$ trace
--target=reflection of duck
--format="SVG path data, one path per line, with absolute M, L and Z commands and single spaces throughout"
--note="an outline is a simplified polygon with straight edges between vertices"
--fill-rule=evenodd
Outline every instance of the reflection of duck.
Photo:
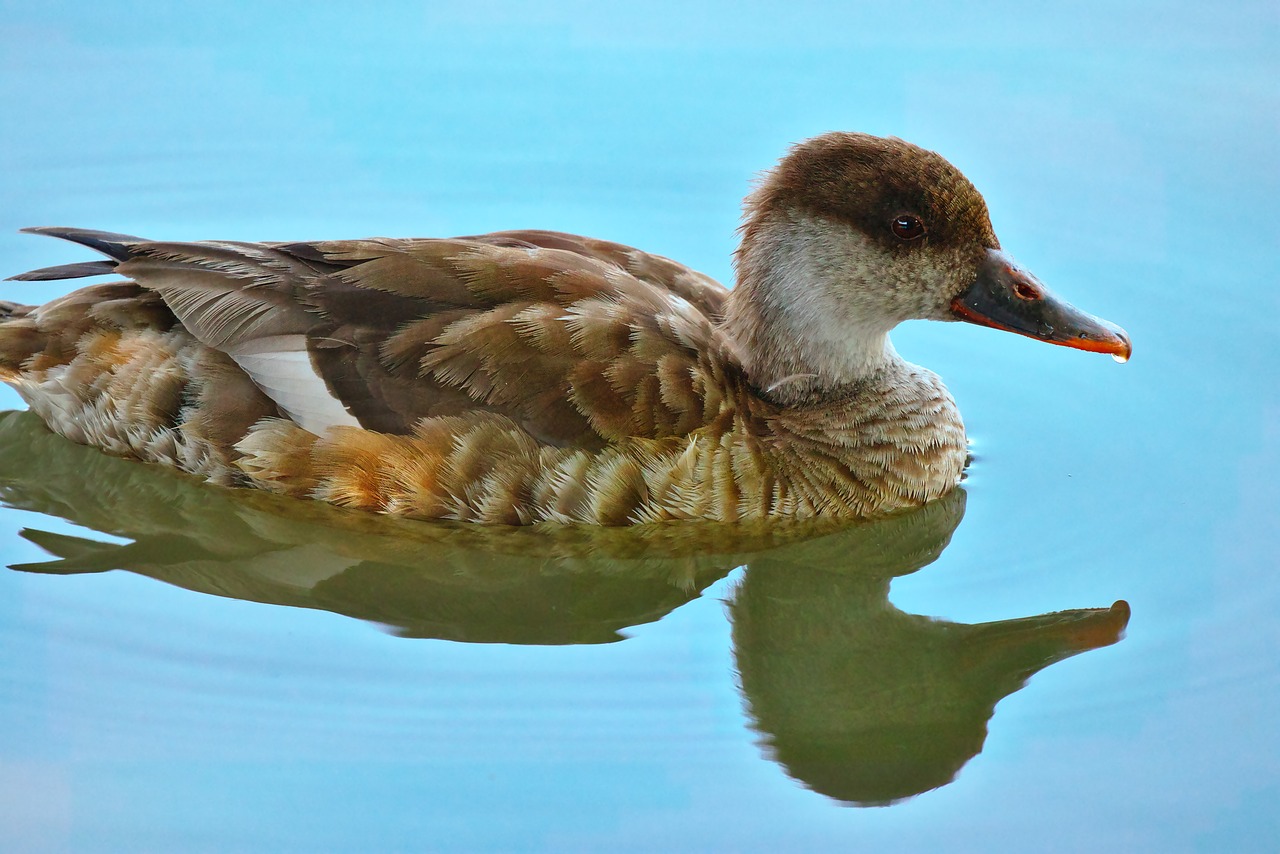
M 751 564 L 731 603 L 736 658 L 742 688 L 753 717 L 773 757 L 796 778 L 817 791 L 852 805 L 886 805 L 946 784 L 983 746 L 995 705 L 1042 668 L 1080 652 L 1117 642 L 1129 619 L 1129 605 L 1119 601 L 1109 609 L 1078 610 L 975 625 L 963 625 L 901 612 L 888 602 L 889 581 L 931 561 L 931 556 L 893 566 L 879 559 L 884 550 L 895 554 L 920 542 L 920 513 L 885 520 L 876 526 L 874 538 L 849 543 L 846 560 L 817 562 L 807 559 L 802 548 L 769 554 Z
M 929 564 L 942 552 L 964 511 L 962 489 L 909 514 L 840 526 L 819 522 L 758 527 L 701 523 L 616 530 L 571 526 L 557 530 L 494 528 L 380 518 L 253 492 L 209 489 L 169 471 L 108 457 L 49 434 L 29 412 L 0 414 L 0 501 L 133 540 L 126 546 L 29 530 L 22 533 L 59 559 L 17 568 L 48 573 L 77 573 L 123 568 L 200 592 L 261 602 L 323 609 L 388 625 L 401 635 L 503 643 L 594 643 L 618 640 L 626 627 L 659 619 L 738 565 L 748 564 L 731 606 L 736 656 L 744 694 L 760 729 L 767 733 L 778 761 L 814 789 L 845 801 L 884 803 L 943 784 L 982 746 L 993 705 L 1037 670 L 1072 653 L 1116 641 L 1128 609 L 1071 612 L 976 626 L 962 626 L 901 613 L 887 602 L 890 579 Z
M 620 538 L 633 529 L 566 528 L 552 531 L 406 522 L 248 491 L 211 489 L 171 471 L 103 455 L 49 433 L 31 412 L 0 413 L 0 500 L 10 506 L 65 518 L 79 525 L 133 541 L 123 545 L 29 529 L 21 534 L 60 559 L 15 569 L 66 574 L 125 569 L 198 592 L 272 604 L 320 609 L 379 623 L 400 635 L 468 641 L 536 644 L 595 643 L 617 641 L 623 628 L 657 620 L 735 567 L 723 544 L 704 543 L 713 554 L 699 554 L 673 540 L 664 559 L 646 558 L 647 538 Z
M 938 377 L 897 357 L 887 332 L 907 318 L 971 321 L 1082 349 L 1129 355 L 1125 333 L 1060 302 L 1001 252 L 979 192 L 945 159 L 905 142 L 857 134 L 828 134 L 797 146 L 750 196 L 733 292 L 682 265 L 616 244 L 548 232 L 511 232 L 447 240 L 365 240 L 283 244 L 165 243 L 74 229 L 36 229 L 98 249 L 110 259 L 37 271 L 18 278 L 55 279 L 116 273 L 130 281 L 87 288 L 38 308 L 0 304 L 0 378 L 14 385 L 53 430 L 122 455 L 171 464 L 216 480 L 395 514 L 508 524 L 566 520 L 614 525 L 656 520 L 857 517 L 920 505 L 953 489 L 965 460 L 964 427 Z

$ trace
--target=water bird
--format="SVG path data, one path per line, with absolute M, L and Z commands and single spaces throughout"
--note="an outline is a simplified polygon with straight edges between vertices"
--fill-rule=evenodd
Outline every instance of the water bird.
M 94 248 L 106 259 L 45 268 L 12 278 L 41 281 L 115 274 L 119 281 L 85 287 L 40 306 L 0 303 L 0 375 L 56 433 L 114 454 L 171 465 L 221 485 L 253 487 L 388 514 L 493 524 L 580 523 L 616 526 L 674 520 L 748 520 L 870 517 L 924 504 L 954 489 L 967 459 L 967 442 L 957 407 L 937 374 L 901 359 L 888 337 L 904 319 L 961 320 L 1127 360 L 1132 347 L 1125 331 L 1063 302 L 1001 250 L 980 192 L 944 157 L 899 139 L 837 131 L 796 144 L 746 199 L 734 289 L 669 259 L 609 241 L 546 231 L 512 231 L 445 239 L 371 239 L 304 242 L 159 242 L 107 232 L 53 227 L 25 229 Z

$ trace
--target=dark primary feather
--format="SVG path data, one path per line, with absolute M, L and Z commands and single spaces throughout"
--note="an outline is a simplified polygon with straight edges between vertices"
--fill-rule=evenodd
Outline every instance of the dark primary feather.
M 65 227 L 46 226 L 22 228 L 19 232 L 55 237 L 88 247 L 118 261 L 122 261 L 129 257 L 131 245 L 146 242 L 140 237 L 103 231 Z
M 38 269 L 10 277 L 8 281 L 51 281 L 113 274 L 117 266 L 117 262 L 109 260 L 98 261 L 74 263 Z

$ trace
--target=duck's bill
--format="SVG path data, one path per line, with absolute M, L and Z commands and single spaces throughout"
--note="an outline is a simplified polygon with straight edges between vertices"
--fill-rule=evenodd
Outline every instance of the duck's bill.
M 989 249 L 975 282 L 951 303 L 951 312 L 960 320 L 1012 332 L 1055 344 L 1093 352 L 1108 353 L 1123 361 L 1131 357 L 1132 347 L 1128 334 L 1118 326 L 1083 312 L 1055 296 L 1030 273 L 1022 269 L 1000 250 Z

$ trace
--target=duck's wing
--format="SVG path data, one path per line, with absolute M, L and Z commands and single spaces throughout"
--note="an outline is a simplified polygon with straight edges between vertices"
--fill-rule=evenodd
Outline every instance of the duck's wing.
M 114 271 L 158 295 L 195 339 L 230 356 L 293 421 L 317 434 L 333 426 L 358 426 L 387 433 L 409 433 L 421 418 L 486 410 L 506 415 L 542 442 L 560 446 L 597 446 L 631 436 L 654 438 L 688 433 L 718 417 L 743 386 L 742 375 L 716 326 L 728 292 L 707 277 L 668 260 L 613 243 L 548 232 L 511 232 L 456 239 L 378 239 L 266 244 L 226 242 L 170 243 L 66 229 L 37 230 L 96 248 L 114 260 Z M 100 274 L 102 264 L 60 268 L 67 276 Z M 57 268 L 24 276 L 49 279 Z

